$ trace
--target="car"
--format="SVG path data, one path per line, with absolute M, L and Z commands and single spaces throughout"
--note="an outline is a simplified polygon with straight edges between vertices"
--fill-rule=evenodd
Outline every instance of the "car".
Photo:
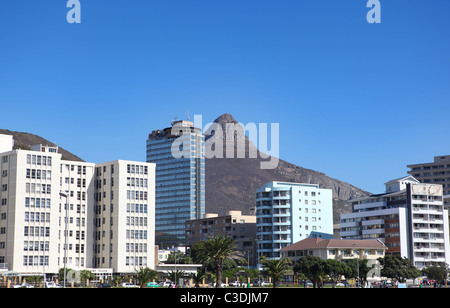
M 164 281 L 166 282 L 161 282 L 159 285 L 162 287 L 169 287 L 174 283 L 170 281 Z
M 255 281 L 253 285 L 257 287 L 264 287 L 272 285 L 272 283 L 265 281 Z
M 221 283 L 221 287 L 224 288 L 228 287 L 227 286 L 227 284 L 225 283 Z M 216 283 L 215 284 L 214 282 L 213 287 L 216 287 Z
M 228 285 L 235 287 L 240 287 L 242 285 L 241 282 L 237 281 L 234 281 L 232 282 Z
M 147 288 L 148 287 L 154 288 L 159 287 L 159 284 L 155 282 L 150 282 L 147 284 Z
M 44 287 L 47 288 L 61 288 L 63 287 L 57 284 L 55 283 L 57 282 L 52 281 L 48 281 L 47 283 L 47 281 L 44 283 Z
M 112 286 L 107 283 L 102 283 L 98 285 L 97 288 L 112 288 Z
M 122 283 L 122 287 L 127 288 L 137 288 L 140 287 L 131 283 L 129 283 L 125 282 L 127 283 Z
M 25 282 L 24 282 L 20 285 L 14 285 L 13 288 L 33 288 L 35 287 Z

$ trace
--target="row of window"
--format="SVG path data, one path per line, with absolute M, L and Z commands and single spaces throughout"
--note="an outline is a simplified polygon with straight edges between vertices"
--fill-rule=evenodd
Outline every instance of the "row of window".
M 129 253 L 146 253 L 147 251 L 147 243 L 126 243 L 126 252 Z
M 127 213 L 142 213 L 147 214 L 148 210 L 148 205 L 146 204 L 141 204 L 127 203 L 126 208 Z
M 147 227 L 148 220 L 147 217 L 133 217 L 127 216 L 126 219 L 126 225 L 129 226 L 136 226 Z
M 41 208 L 50 208 L 51 206 L 51 199 L 47 198 L 40 198 L 26 197 L 25 200 L 25 207 Z
M 50 235 L 50 227 L 41 227 L 25 226 L 24 229 L 24 236 L 34 236 L 49 237 Z
M 145 257 L 126 257 L 126 266 L 147 266 L 147 258 Z
M 26 178 L 29 179 L 47 180 L 51 180 L 51 171 L 49 170 L 31 169 L 26 169 Z
M 127 200 L 142 200 L 147 201 L 148 197 L 148 192 L 146 191 L 141 191 L 127 190 Z
M 147 175 L 148 173 L 148 166 L 139 165 L 127 164 L 127 173 L 143 174 Z
M 26 160 L 27 164 L 37 165 L 50 166 L 52 165 L 52 158 L 51 156 L 47 156 L 35 155 L 27 154 L 27 158 Z
M 23 265 L 26 266 L 48 266 L 49 264 L 49 256 L 24 256 L 23 259 Z
M 25 212 L 25 222 L 50 222 L 50 213 L 29 212 L 28 212 Z
M 148 179 L 144 178 L 146 179 L 141 178 L 127 177 L 127 186 L 136 187 L 148 187 Z
M 86 166 L 77 166 L 77 174 L 81 174 L 86 175 Z M 66 171 L 75 171 L 75 165 L 71 165 L 65 164 L 64 166 Z M 60 169 L 61 173 L 63 170 L 63 164 L 61 164 Z
M 126 239 L 142 239 L 146 240 L 147 238 L 147 230 L 126 230 Z
M 24 241 L 24 251 L 49 251 L 49 241 Z

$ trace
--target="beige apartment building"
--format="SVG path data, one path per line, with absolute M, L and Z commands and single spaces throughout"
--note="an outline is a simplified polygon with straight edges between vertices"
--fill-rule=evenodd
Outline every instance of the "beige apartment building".
M 207 213 L 203 219 L 189 220 L 185 223 L 186 240 L 187 246 L 192 246 L 201 241 L 205 240 L 214 235 L 228 235 L 236 241 L 236 246 L 243 254 L 244 258 L 247 258 L 248 266 L 252 267 L 256 266 L 256 244 L 255 240 L 256 236 L 256 216 L 252 215 L 242 215 L 242 211 L 229 211 L 225 216 L 217 216 L 219 214 Z

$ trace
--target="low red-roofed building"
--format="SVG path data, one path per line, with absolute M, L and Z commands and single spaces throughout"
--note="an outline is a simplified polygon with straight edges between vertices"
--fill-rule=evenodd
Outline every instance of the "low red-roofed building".
M 323 259 L 332 259 L 343 260 L 355 258 L 374 260 L 385 256 L 385 252 L 388 248 L 380 240 L 361 240 L 339 239 L 331 239 L 307 238 L 281 249 L 280 251 L 282 257 L 289 257 L 294 263 L 300 258 L 307 255 L 317 256 Z

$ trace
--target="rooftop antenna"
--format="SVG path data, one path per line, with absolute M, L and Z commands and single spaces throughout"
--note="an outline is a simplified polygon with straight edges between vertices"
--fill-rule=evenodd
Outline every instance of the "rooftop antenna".
M 189 113 L 189 109 L 188 110 L 188 114 L 187 119 L 189 122 L 190 118 Z

